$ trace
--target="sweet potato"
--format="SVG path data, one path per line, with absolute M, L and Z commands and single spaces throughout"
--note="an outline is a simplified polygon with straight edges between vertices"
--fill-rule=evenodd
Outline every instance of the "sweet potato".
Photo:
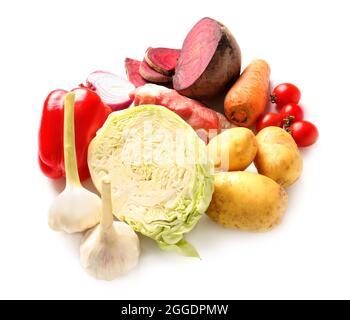
M 204 18 L 197 23 L 186 37 L 181 52 L 175 71 L 175 75 L 173 81 L 175 90 L 179 91 L 183 95 L 193 98 L 202 99 L 214 97 L 222 91 L 239 77 L 241 65 L 241 51 L 235 39 L 229 30 L 222 24 L 217 21 L 210 18 Z
M 153 69 L 144 61 L 140 64 L 139 71 L 140 75 L 146 80 L 153 83 L 164 83 L 171 82 L 172 78 L 172 77 L 167 76 L 158 72 Z
M 150 48 L 146 51 L 144 59 L 151 68 L 158 72 L 167 76 L 173 76 L 181 51 L 177 49 L 161 48 Z
M 130 94 L 130 98 L 134 101 L 134 105 L 136 106 L 152 104 L 161 105 L 176 113 L 191 126 L 207 144 L 210 135 L 210 136 L 220 132 L 224 129 L 228 129 L 233 125 L 221 114 L 207 107 L 201 102 L 184 97 L 174 90 L 169 89 L 162 86 L 152 84 L 148 84 L 135 90 Z
M 136 60 L 128 58 L 126 58 L 125 61 L 125 67 L 128 79 L 136 88 L 144 85 L 149 82 L 147 82 L 140 74 L 139 71 L 141 63 L 141 61 Z
M 255 123 L 257 119 L 264 111 L 267 105 L 269 96 L 270 66 L 263 60 L 254 60 L 244 71 L 238 80 L 229 91 L 225 97 L 224 106 L 226 117 L 233 123 L 238 126 L 249 127 Z

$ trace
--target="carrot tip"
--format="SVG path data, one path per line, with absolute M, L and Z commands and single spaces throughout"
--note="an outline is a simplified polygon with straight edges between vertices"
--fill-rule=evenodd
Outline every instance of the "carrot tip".
M 237 110 L 239 111 L 234 111 L 231 115 L 231 120 L 237 123 L 246 123 L 248 121 L 248 117 L 247 113 L 243 110 Z

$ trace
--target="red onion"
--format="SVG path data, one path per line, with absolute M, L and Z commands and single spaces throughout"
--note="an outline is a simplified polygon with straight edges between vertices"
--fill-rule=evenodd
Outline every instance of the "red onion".
M 132 83 L 125 79 L 109 72 L 100 71 L 96 71 L 89 75 L 86 81 L 89 88 L 95 91 L 101 98 L 104 103 L 111 107 L 113 111 L 116 111 L 128 108 L 132 104 L 133 100 L 128 95 L 136 88 Z

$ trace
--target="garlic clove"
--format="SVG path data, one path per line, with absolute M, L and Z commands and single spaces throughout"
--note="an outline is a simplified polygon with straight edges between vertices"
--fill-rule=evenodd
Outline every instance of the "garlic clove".
M 101 212 L 101 199 L 95 194 L 81 187 L 69 187 L 64 190 L 53 202 L 49 210 L 49 226 L 55 231 L 65 232 L 69 234 L 85 231 L 95 226 L 100 222 Z

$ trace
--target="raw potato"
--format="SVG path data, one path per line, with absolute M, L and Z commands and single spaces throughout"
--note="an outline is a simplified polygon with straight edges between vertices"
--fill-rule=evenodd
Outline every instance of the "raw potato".
M 254 133 L 250 130 L 246 128 L 234 128 L 227 130 L 215 137 L 211 140 L 208 146 L 209 157 L 213 161 L 215 168 L 221 171 L 244 171 L 253 162 L 257 152 L 257 142 Z
M 285 188 L 290 186 L 298 180 L 301 175 L 303 166 L 303 161 L 297 145 L 291 135 L 284 130 L 278 127 L 267 127 L 259 132 L 257 136 L 258 152 L 255 161 L 255 165 L 259 173 L 271 178 Z
M 271 179 L 262 175 L 256 173 L 246 172 L 223 172 L 215 175 L 215 189 L 212 201 L 207 213 L 214 221 L 226 227 L 246 231 L 267 231 L 279 224 L 287 207 L 288 199 L 288 195 L 282 187 Z

